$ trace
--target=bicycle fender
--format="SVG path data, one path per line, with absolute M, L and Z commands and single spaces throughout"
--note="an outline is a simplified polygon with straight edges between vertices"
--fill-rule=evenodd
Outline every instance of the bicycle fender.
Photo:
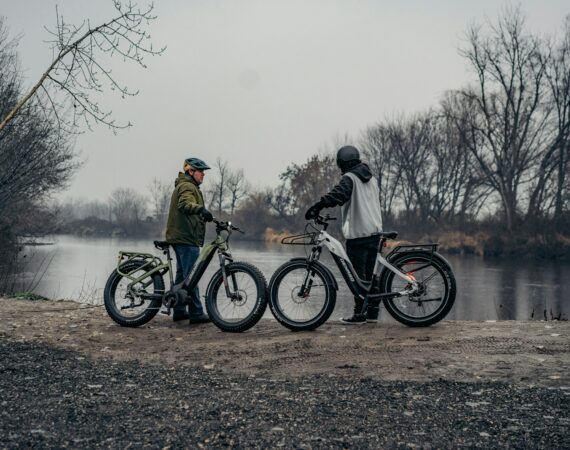
M 329 280 L 328 279 L 329 284 L 331 284 L 335 290 L 338 290 L 338 284 L 331 270 L 326 266 L 318 261 L 314 261 L 308 262 L 306 257 L 296 257 L 289 260 L 292 261 L 301 261 L 309 263 L 309 265 L 313 265 L 317 266 L 328 276 Z
M 386 260 L 392 264 L 397 264 L 397 260 L 402 257 L 412 254 L 423 256 L 427 258 L 433 257 L 438 259 L 452 271 L 451 265 L 449 263 L 442 255 L 437 252 L 430 252 L 423 250 L 417 250 L 411 249 L 407 250 L 393 254 Z M 380 273 L 378 280 L 379 280 L 379 286 L 384 286 L 385 278 L 392 272 L 385 266 Z
M 447 267 L 451 269 L 451 264 L 440 253 L 436 252 L 431 252 L 424 250 L 413 249 L 409 249 L 389 255 L 389 258 L 386 260 L 391 263 L 400 256 L 406 254 L 412 253 L 421 254 L 426 256 L 431 255 L 441 260 Z

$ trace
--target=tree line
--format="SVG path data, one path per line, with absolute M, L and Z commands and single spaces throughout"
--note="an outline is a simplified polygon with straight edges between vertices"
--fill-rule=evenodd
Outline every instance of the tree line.
M 303 230 L 305 210 L 339 180 L 333 150 L 346 143 L 357 144 L 376 177 L 386 227 L 422 234 L 455 229 L 472 234 L 481 230 L 514 238 L 539 232 L 566 236 L 570 217 L 570 16 L 564 20 L 559 35 L 548 37 L 535 36 L 526 27 L 523 14 L 518 8 L 505 9 L 497 19 L 470 26 L 460 53 L 471 73 L 471 79 L 463 87 L 447 91 L 433 108 L 415 113 L 394 115 L 367 126 L 359 136 L 337 138 L 331 146 L 285 168 L 276 187 L 256 189 L 249 186 L 245 172 L 218 158 L 203 187 L 207 205 L 215 215 L 233 219 L 246 229 L 250 238 L 265 238 L 269 229 L 296 231 Z M 72 231 L 81 222 L 95 221 L 92 229 L 107 223 L 108 229 L 128 234 L 135 230 L 156 235 L 164 228 L 173 180 L 151 180 L 145 193 L 126 188 L 117 189 L 107 201 L 71 202 L 45 210 L 45 195 L 63 187 L 77 166 L 73 150 L 73 136 L 63 131 L 54 112 L 41 107 L 41 103 L 28 103 L 0 134 L 0 156 L 5 162 L 0 167 L 0 207 L 2 226 L 13 236 L 37 232 L 39 222 L 45 229 L 46 217 L 52 217 L 55 229 Z M 21 95 L 21 82 L 14 42 L 8 39 L 5 26 L 0 21 L 0 89 L 2 116 Z M 45 171 L 37 181 L 33 177 L 38 170 Z M 41 222 L 34 213 L 41 210 Z
M 525 26 L 524 17 L 518 8 L 505 10 L 498 19 L 470 27 L 466 34 L 466 43 L 460 51 L 472 74 L 472 81 L 461 88 L 446 92 L 439 103 L 427 111 L 387 118 L 367 127 L 357 141 L 378 181 L 384 220 L 393 226 L 426 230 L 442 228 L 467 229 L 486 221 L 511 235 L 542 230 L 546 225 L 549 231 L 566 232 L 570 221 L 570 16 L 565 18 L 559 38 L 542 38 L 531 34 Z M 302 165 L 292 165 L 281 175 L 283 183 L 271 194 L 270 204 L 274 212 L 285 220 L 291 221 L 297 213 L 322 195 L 338 177 L 331 155 L 315 155 Z

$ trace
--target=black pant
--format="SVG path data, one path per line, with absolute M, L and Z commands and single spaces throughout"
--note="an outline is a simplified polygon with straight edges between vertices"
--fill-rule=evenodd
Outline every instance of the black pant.
M 378 251 L 380 236 L 370 236 L 361 238 L 349 239 L 346 240 L 346 248 L 347 254 L 359 278 L 365 281 L 370 281 L 372 277 Z M 355 306 L 359 309 L 362 305 L 362 300 L 358 300 L 355 296 Z

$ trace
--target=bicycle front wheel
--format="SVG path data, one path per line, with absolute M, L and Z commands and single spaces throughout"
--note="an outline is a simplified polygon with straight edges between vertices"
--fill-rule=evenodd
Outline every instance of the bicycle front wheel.
M 260 320 L 264 313 L 267 305 L 267 283 L 263 274 L 254 266 L 248 263 L 240 262 L 234 262 L 225 266 L 226 279 L 228 284 L 229 296 L 224 283 L 224 277 L 221 269 L 214 274 L 207 288 L 206 295 L 206 306 L 209 317 L 217 327 L 224 331 L 231 332 L 242 332 L 252 327 Z
M 408 252 L 397 256 L 390 262 L 401 271 L 414 277 L 419 284 L 420 288 L 417 292 L 411 294 L 384 300 L 385 309 L 397 320 L 406 325 L 414 327 L 429 326 L 443 319 L 453 306 L 456 295 L 456 283 L 450 265 L 439 255 L 428 252 Z M 392 292 L 402 292 L 410 287 L 408 282 L 402 279 L 393 272 L 386 270 L 380 281 L 381 291 L 385 293 Z
M 270 308 L 275 318 L 284 326 L 294 331 L 313 330 L 323 324 L 331 315 L 336 302 L 336 292 L 332 281 L 326 271 L 318 263 L 313 263 L 309 266 L 308 261 L 289 261 L 277 269 L 270 282 Z

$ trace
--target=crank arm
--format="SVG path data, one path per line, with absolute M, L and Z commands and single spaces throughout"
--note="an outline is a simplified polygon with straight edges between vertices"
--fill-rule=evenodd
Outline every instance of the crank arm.
M 145 300 L 162 300 L 163 296 L 163 294 L 156 294 L 146 293 L 142 293 L 138 296 L 142 299 Z
M 440 297 L 441 298 L 425 299 L 420 300 L 411 298 L 410 297 L 409 301 L 417 303 L 432 302 L 441 302 L 443 299 Z
M 144 301 L 139 302 L 141 303 L 124 306 L 123 306 L 119 309 L 123 310 L 128 309 L 133 309 L 143 305 L 144 303 Z

